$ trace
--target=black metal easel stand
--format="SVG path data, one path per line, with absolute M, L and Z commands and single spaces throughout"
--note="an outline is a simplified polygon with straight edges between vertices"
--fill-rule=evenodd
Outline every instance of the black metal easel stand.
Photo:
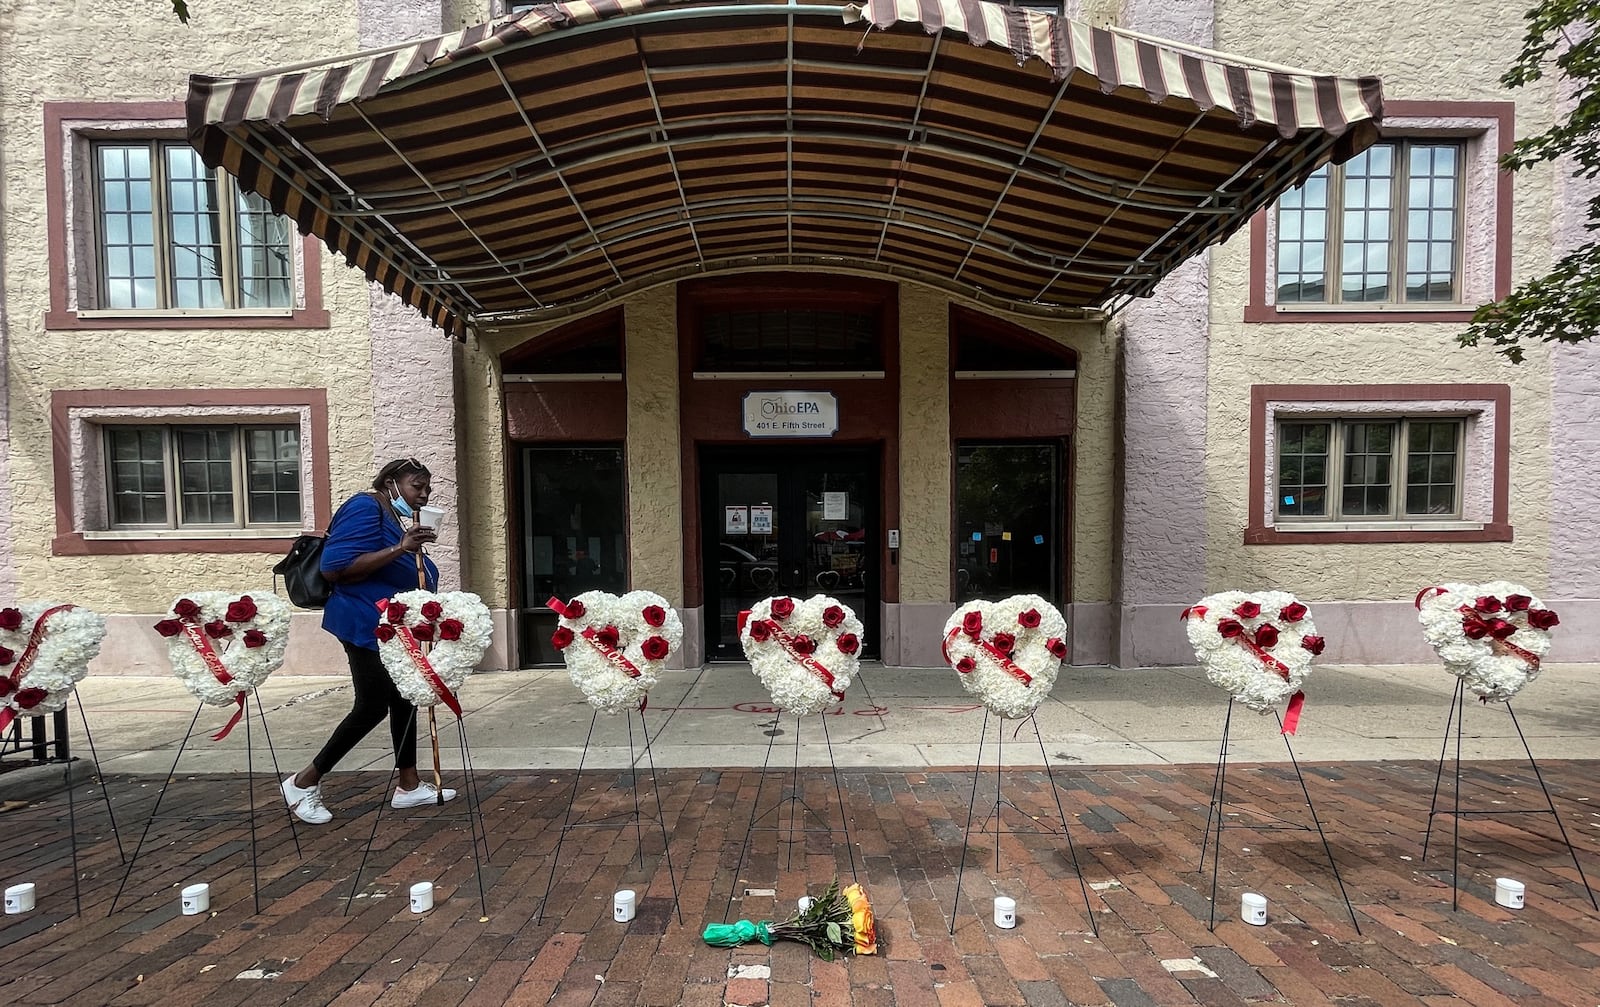
M 769 733 L 769 740 L 758 782 L 757 792 L 751 802 L 751 814 L 733 876 L 725 912 L 725 920 L 731 915 L 731 906 L 738 889 L 739 879 L 754 832 L 774 832 L 785 835 L 779 841 L 786 844 L 785 869 L 791 865 L 794 845 L 808 834 L 843 834 L 849 858 L 852 881 L 856 877 L 857 869 L 849 827 L 849 816 L 829 735 L 826 714 L 821 720 L 840 817 L 841 829 L 827 827 L 826 819 L 804 802 L 799 763 L 801 717 L 797 715 L 795 721 L 794 753 L 789 790 L 781 795 L 778 802 L 764 812 L 759 812 L 761 795 L 777 733 Z M 809 813 L 823 828 L 809 828 L 801 823 L 803 813 Z M 757 826 L 758 822 L 775 815 L 777 825 Z M 774 720 L 774 727 L 783 720 L 781 712 Z M 788 811 L 787 817 L 782 812 L 786 807 Z
M 483 876 L 483 864 L 491 860 L 486 824 L 482 814 L 481 801 L 463 719 L 457 718 L 458 740 L 463 769 L 462 795 L 465 803 L 465 811 L 439 814 L 439 818 L 466 819 L 472 832 L 472 849 L 475 867 L 475 877 L 480 899 L 481 914 L 487 917 L 488 913 Z M 357 870 L 353 876 L 350 894 L 345 902 L 344 915 L 348 915 L 359 890 L 360 880 L 372 850 L 384 810 L 395 784 L 398 766 L 392 768 L 382 792 L 370 835 Z M 415 729 L 418 717 L 417 707 L 412 707 L 411 728 Z M 480 835 L 482 842 L 481 854 L 479 845 Z
M 575 805 L 583 768 L 600 711 L 594 711 L 573 781 L 556 847 L 551 859 L 546 888 L 535 917 L 536 924 L 541 923 L 553 886 L 561 851 L 568 833 L 578 829 L 601 828 L 627 828 L 631 822 L 636 832 L 636 850 L 639 867 L 643 868 L 643 842 L 645 815 L 641 813 L 637 781 L 638 753 L 634 743 L 633 716 L 637 714 L 643 739 L 643 752 L 649 764 L 651 785 L 656 807 L 655 819 L 662 839 L 664 859 L 668 870 L 675 912 L 681 925 L 682 919 L 678 888 L 670 854 L 670 843 L 665 825 L 663 804 L 652 751 L 652 743 L 643 708 L 630 711 L 628 718 L 629 767 L 633 808 L 603 818 L 574 822 Z
M 1221 850 L 1221 836 L 1223 827 L 1228 746 L 1234 700 L 1230 697 L 1214 780 L 1198 871 L 1202 873 L 1214 820 L 1216 828 L 1211 887 L 1209 928 L 1214 931 L 1216 918 L 1216 902 Z M 1318 834 L 1353 925 L 1359 936 L 1360 927 L 1334 857 L 1287 734 L 1282 733 L 1283 726 L 1282 717 L 1274 709 L 1274 714 L 1312 820 L 1311 826 L 1274 819 L 1279 825 L 1250 825 L 1253 831 L 1275 831 L 1280 830 L 1309 831 L 1314 827 Z
M 976 795 L 982 766 L 982 756 L 991 714 L 986 707 L 974 769 L 972 790 L 969 799 L 969 812 L 956 879 L 955 895 L 953 899 L 949 933 L 954 934 L 956 912 L 958 908 L 962 878 L 971 835 L 976 831 L 982 834 L 990 820 L 994 822 L 996 872 L 1000 869 L 1001 810 L 1008 807 L 1032 821 L 1042 824 L 1041 820 L 1024 812 L 1003 795 L 1003 743 L 1005 724 L 1003 718 L 997 718 L 996 775 L 995 801 L 978 828 L 974 829 Z M 1076 852 L 1058 789 L 1055 784 L 1036 719 L 1030 716 L 1049 785 L 1057 806 L 1061 828 L 1027 829 L 1006 829 L 1005 834 L 1061 835 L 1065 838 L 1074 872 L 1078 877 L 1087 919 L 1093 933 L 1098 937 L 1098 926 L 1090 904 L 1088 890 Z
M 60 761 L 64 769 L 64 783 L 69 813 L 68 822 L 74 892 L 75 911 L 81 915 L 81 891 L 75 807 L 75 793 L 77 786 L 72 777 L 73 758 L 66 737 L 67 716 L 65 710 L 56 712 L 57 741 L 45 744 L 57 747 L 56 757 L 45 761 Z M 94 769 L 93 778 L 98 782 L 101 796 L 105 804 L 109 822 L 119 852 L 119 863 L 126 863 L 127 858 L 122 845 L 119 831 L 81 698 L 75 687 L 73 693 L 91 755 L 91 763 Z M 15 737 L 0 739 L 0 757 L 8 751 L 19 752 L 34 747 L 38 759 L 40 746 L 37 733 L 35 743 L 23 742 L 21 734 L 22 717 L 13 722 L 10 731 Z
M 1422 860 L 1426 859 L 1434 816 L 1444 814 L 1453 817 L 1452 846 L 1452 910 L 1458 909 L 1459 887 L 1459 827 L 1461 817 L 1527 814 L 1548 814 L 1555 820 L 1564 843 L 1593 906 L 1600 911 L 1600 903 L 1588 881 L 1562 821 L 1509 700 L 1504 704 L 1521 741 L 1546 802 L 1546 808 L 1491 810 L 1462 810 L 1460 805 L 1461 789 L 1461 739 L 1465 708 L 1465 679 L 1458 679 L 1446 725 L 1423 847 Z M 1454 781 L 1452 808 L 1438 808 L 1438 799 L 1452 723 L 1455 727 Z
M 255 715 L 259 718 L 273 766 L 275 780 L 281 776 L 264 710 L 261 705 L 258 691 L 253 689 L 246 698 L 243 718 L 246 741 L 248 791 L 247 798 L 247 814 L 250 830 L 250 865 L 252 874 L 254 911 L 259 914 L 261 910 L 256 827 L 256 780 L 250 710 L 253 700 Z M 132 857 L 128 859 L 122 879 L 108 911 L 108 917 L 115 912 L 116 906 L 133 870 L 154 822 L 159 819 L 190 821 L 221 821 L 234 819 L 238 815 L 178 815 L 160 816 L 159 811 L 166 792 L 175 775 L 178 763 L 189 742 L 198 719 L 206 704 L 200 702 L 174 758 L 172 768 L 166 776 Z M 303 857 L 293 813 L 286 808 L 297 855 Z

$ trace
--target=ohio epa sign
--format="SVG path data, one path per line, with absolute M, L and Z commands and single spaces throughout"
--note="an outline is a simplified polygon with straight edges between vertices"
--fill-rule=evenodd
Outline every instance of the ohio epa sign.
M 759 391 L 747 393 L 743 400 L 743 429 L 751 437 L 830 437 L 838 431 L 838 407 L 835 395 L 830 392 L 792 391 Z

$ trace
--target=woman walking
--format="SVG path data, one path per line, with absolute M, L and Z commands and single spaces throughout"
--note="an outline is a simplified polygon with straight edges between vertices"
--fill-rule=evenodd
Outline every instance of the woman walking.
M 433 785 L 420 780 L 416 767 L 416 708 L 398 693 L 379 656 L 376 631 L 381 615 L 376 603 L 398 593 L 417 589 L 419 556 L 425 570 L 427 590 L 437 590 L 437 567 L 421 553 L 423 546 L 436 540 L 436 530 L 413 522 L 416 511 L 428 502 L 432 486 L 428 469 L 413 457 L 384 464 L 371 488 L 347 500 L 334 515 L 324 546 L 320 568 L 332 590 L 323 615 L 323 627 L 341 641 L 349 662 L 354 691 L 353 706 L 309 766 L 282 782 L 283 796 L 296 817 L 311 824 L 327 823 L 333 816 L 324 804 L 319 781 L 386 717 L 389 721 L 399 782 L 390 804 L 400 810 L 439 802 L 440 795 Z M 455 789 L 443 789 L 443 801 L 455 798 Z

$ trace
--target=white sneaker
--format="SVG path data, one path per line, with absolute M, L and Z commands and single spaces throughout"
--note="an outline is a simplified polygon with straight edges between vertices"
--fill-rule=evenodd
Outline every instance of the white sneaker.
M 293 775 L 282 781 L 281 789 L 287 804 L 296 817 L 305 822 L 312 824 L 324 824 L 332 820 L 333 816 L 323 803 L 320 786 L 305 788 L 295 785 Z
M 415 789 L 407 791 L 397 788 L 391 801 L 391 807 L 398 809 L 409 809 L 439 803 L 439 792 L 431 783 L 421 782 Z M 454 789 L 444 788 L 442 792 L 444 802 L 453 800 L 457 793 Z

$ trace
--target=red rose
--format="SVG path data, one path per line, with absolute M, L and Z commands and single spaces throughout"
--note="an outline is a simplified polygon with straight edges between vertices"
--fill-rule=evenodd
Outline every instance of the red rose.
M 772 600 L 770 611 L 773 617 L 780 620 L 788 618 L 793 612 L 795 607 L 793 599 L 785 597 Z
M 246 595 L 235 601 L 229 603 L 225 616 L 227 621 L 238 623 L 249 621 L 257 615 L 258 609 L 252 598 Z
M 1512 594 L 1507 597 L 1505 601 L 1506 607 L 1511 612 L 1527 611 L 1533 599 L 1529 596 L 1517 594 Z
M 845 618 L 845 613 L 841 606 L 828 606 L 823 613 L 823 621 L 825 626 L 832 628 L 841 625 Z
M 770 638 L 771 634 L 771 628 L 769 624 L 766 620 L 753 620 L 748 625 L 748 631 L 752 640 L 758 642 L 764 642 Z
M 1271 624 L 1264 624 L 1256 629 L 1255 640 L 1257 646 L 1269 649 L 1277 644 L 1279 636 L 1279 630 Z
M 1511 636 L 1517 631 L 1517 627 L 1511 622 L 1499 618 L 1489 621 L 1489 635 L 1498 640 L 1504 640 Z
M 9 631 L 18 629 L 23 624 L 23 615 L 16 607 L 0 609 L 0 629 Z
M 1065 642 L 1058 638 L 1052 638 L 1046 642 L 1046 646 L 1050 653 L 1055 657 L 1062 660 L 1066 659 L 1068 655 L 1068 648 Z
M 572 643 L 574 636 L 573 632 L 567 627 L 558 627 L 552 635 L 551 642 L 555 649 L 560 650 L 564 649 Z
M 600 643 L 613 649 L 617 647 L 620 637 L 618 629 L 613 625 L 607 625 L 601 629 L 596 633 L 596 637 Z
M 796 652 L 803 655 L 808 655 L 812 653 L 816 650 L 816 642 L 806 635 L 802 634 L 793 638 L 792 645 Z
M 430 601 L 423 603 L 420 609 L 421 615 L 426 619 L 430 621 L 437 620 L 442 614 L 443 609 L 441 604 L 436 601 Z
M 428 642 L 432 641 L 435 636 L 435 628 L 433 624 L 424 622 L 420 622 L 411 628 L 411 634 L 414 639 L 419 641 Z
M 993 645 L 1002 652 L 1008 653 L 1015 648 L 1015 639 L 1014 635 L 1005 632 L 995 633 L 992 641 Z
M 1228 639 L 1239 637 L 1243 632 L 1243 625 L 1234 619 L 1221 619 L 1218 624 L 1218 631 L 1223 638 Z
M 392 625 L 385 623 L 380 623 L 376 628 L 375 633 L 376 637 L 379 641 L 386 642 L 393 640 L 396 635 L 396 630 Z
M 179 635 L 182 631 L 183 623 L 176 619 L 165 619 L 156 623 L 154 627 L 157 632 L 164 637 L 173 637 Z
M 459 640 L 464 629 L 463 623 L 455 619 L 445 619 L 439 625 L 439 639 L 446 641 Z
M 1235 614 L 1244 619 L 1249 619 L 1256 618 L 1260 613 L 1260 607 L 1259 603 L 1252 601 L 1245 601 L 1236 606 L 1233 610 Z
M 659 627 L 663 626 L 666 620 L 666 615 L 665 611 L 661 606 L 653 605 L 649 605 L 642 610 L 642 614 L 645 621 L 650 627 Z
M 575 620 L 582 618 L 586 611 L 585 605 L 577 599 L 573 599 L 567 605 L 566 617 L 570 619 Z
M 385 609 L 385 614 L 388 621 L 392 624 L 398 625 L 403 623 L 406 615 L 409 610 L 407 605 L 391 601 Z
M 842 653 L 849 654 L 855 654 L 859 649 L 859 641 L 855 634 L 849 633 L 845 633 L 840 636 L 836 642 L 838 648 Z
M 1018 619 L 1019 624 L 1026 628 L 1037 628 L 1041 622 L 1041 615 L 1036 609 L 1029 609 L 1019 614 Z
M 202 610 L 198 604 L 187 598 L 182 598 L 173 605 L 174 614 L 184 621 L 195 621 Z
M 1484 596 L 1477 599 L 1473 606 L 1476 611 L 1483 614 L 1492 614 L 1501 611 L 1502 605 L 1499 599 L 1493 596 Z
M 975 670 L 976 665 L 972 658 L 968 657 L 963 657 L 958 662 L 955 669 L 962 673 L 970 673 Z
M 1530 625 L 1541 630 L 1547 630 L 1559 625 L 1560 620 L 1554 610 L 1542 609 L 1528 611 L 1528 620 Z
M 644 657 L 649 660 L 662 660 L 667 657 L 670 649 L 669 643 L 661 636 L 652 636 L 645 639 L 641 645 L 641 650 Z M 660 611 L 659 606 L 656 611 Z
M 34 708 L 48 697 L 48 692 L 41 688 L 31 687 L 17 691 L 15 698 L 15 703 L 18 708 L 25 710 Z
M 1315 635 L 1309 635 L 1302 638 L 1301 646 L 1313 655 L 1319 655 L 1325 650 L 1325 641 L 1323 637 Z
M 228 626 L 221 620 L 215 620 L 205 624 L 204 629 L 207 635 L 215 639 L 232 636 L 233 632 L 232 628 Z
M 247 648 L 257 648 L 263 646 L 268 642 L 268 638 L 265 633 L 257 629 L 252 628 L 245 631 L 242 638 L 244 643 Z
M 8 676 L 0 676 L 0 698 L 3 698 L 11 693 L 15 688 L 15 684 Z
M 982 616 L 980 612 L 974 611 L 966 613 L 963 617 L 963 631 L 970 636 L 975 638 L 981 634 L 982 630 Z
M 1293 602 L 1280 610 L 1279 618 L 1286 622 L 1297 622 L 1304 618 L 1308 612 L 1307 607 L 1301 603 L 1297 602 Z
M 1489 624 L 1474 615 L 1463 620 L 1463 633 L 1470 639 L 1476 640 L 1481 639 L 1489 633 Z
M 12 664 L 15 659 L 15 653 L 9 649 L 4 647 L 0 647 L 0 666 Z

